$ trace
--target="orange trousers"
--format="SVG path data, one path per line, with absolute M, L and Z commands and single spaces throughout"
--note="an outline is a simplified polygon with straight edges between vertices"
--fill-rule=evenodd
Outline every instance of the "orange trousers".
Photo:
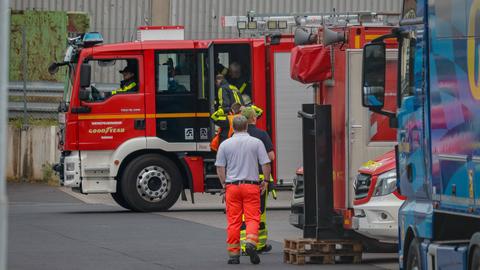
M 227 226 L 227 249 L 229 256 L 233 256 L 240 255 L 240 232 L 242 224 L 242 215 L 245 215 L 246 233 L 246 241 L 256 246 L 258 239 L 258 232 L 261 214 L 260 211 L 260 189 L 259 185 L 249 184 L 245 184 L 235 185 L 231 184 L 226 186 L 226 204 Z

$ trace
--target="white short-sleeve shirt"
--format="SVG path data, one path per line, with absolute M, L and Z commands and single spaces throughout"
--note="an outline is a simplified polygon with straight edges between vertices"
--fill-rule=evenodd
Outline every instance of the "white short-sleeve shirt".
M 239 132 L 241 133 L 236 133 L 230 138 L 221 143 L 217 154 L 215 166 L 226 167 L 226 183 L 243 180 L 259 181 L 259 171 L 258 164 L 264 165 L 271 162 L 263 144 L 259 139 L 251 136 L 245 132 Z

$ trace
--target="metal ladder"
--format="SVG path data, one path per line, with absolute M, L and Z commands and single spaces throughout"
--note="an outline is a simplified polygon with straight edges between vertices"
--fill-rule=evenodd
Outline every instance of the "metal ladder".
M 216 173 L 216 168 L 214 164 L 215 163 L 215 159 L 211 159 L 207 158 L 205 159 L 204 160 L 204 171 L 205 179 L 204 183 L 205 191 L 206 192 L 213 194 L 218 193 L 222 190 L 222 185 L 221 187 L 220 181 Z

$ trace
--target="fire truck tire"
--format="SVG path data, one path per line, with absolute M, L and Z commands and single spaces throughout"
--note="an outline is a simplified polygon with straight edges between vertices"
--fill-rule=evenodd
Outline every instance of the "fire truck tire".
M 146 154 L 133 159 L 126 167 L 120 181 L 120 190 L 123 195 L 125 202 L 129 205 L 131 210 L 141 212 L 147 212 L 166 211 L 176 202 L 180 194 L 182 186 L 182 178 L 180 172 L 177 167 L 169 158 L 156 154 Z
M 406 269 L 409 270 L 417 270 L 421 269 L 422 265 L 421 264 L 420 249 L 420 245 L 416 237 L 411 242 L 409 246 L 407 258 Z
M 479 248 L 478 246 L 474 248 L 472 256 L 471 265 L 470 269 L 473 270 L 480 270 L 480 246 Z
M 124 198 L 122 193 L 119 191 L 115 192 L 117 193 L 111 193 L 111 195 L 115 202 L 122 207 L 126 209 L 131 210 L 130 206 L 127 203 Z

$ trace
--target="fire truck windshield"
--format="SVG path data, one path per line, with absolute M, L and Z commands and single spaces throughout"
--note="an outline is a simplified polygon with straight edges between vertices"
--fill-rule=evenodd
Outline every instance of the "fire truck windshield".
M 66 76 L 64 87 L 63 102 L 64 102 L 68 105 L 70 102 L 71 95 L 73 87 L 73 79 L 75 72 L 75 68 L 74 64 L 69 64 L 68 66 L 68 70 Z

